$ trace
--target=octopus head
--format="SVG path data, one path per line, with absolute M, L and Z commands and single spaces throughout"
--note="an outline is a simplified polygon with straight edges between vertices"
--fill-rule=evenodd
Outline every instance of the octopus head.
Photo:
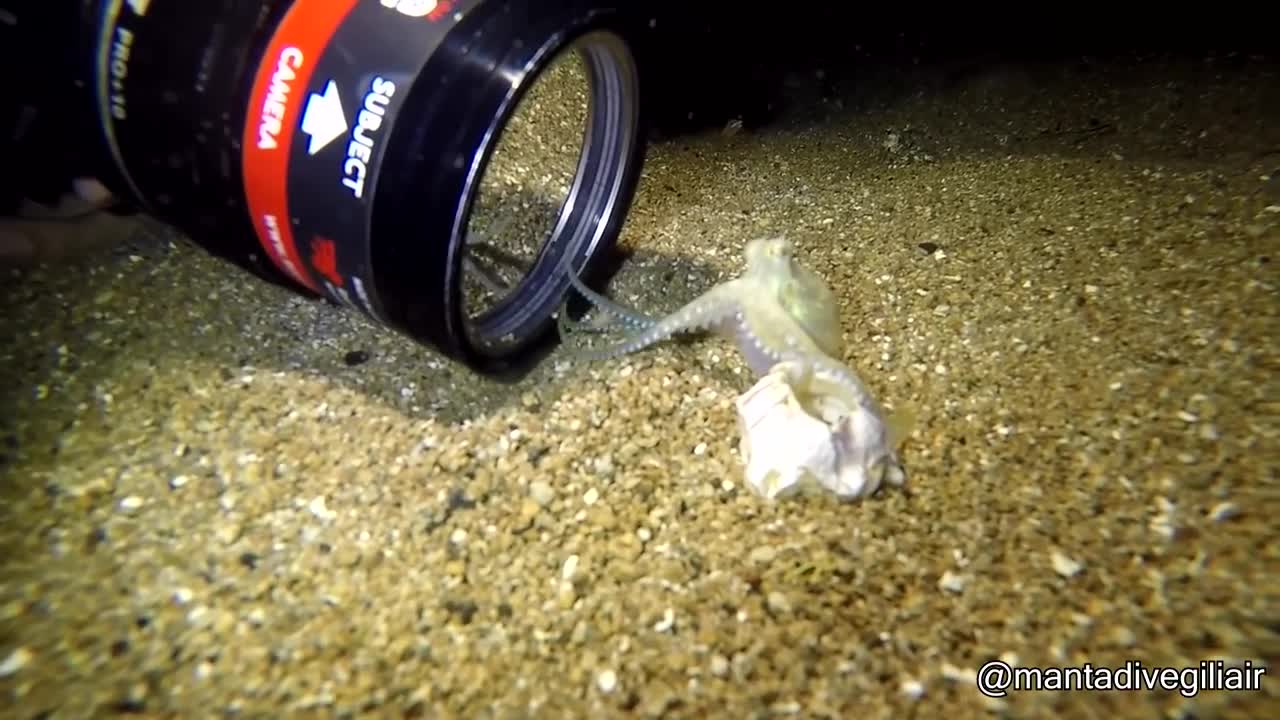
M 791 242 L 784 238 L 759 238 L 748 241 L 745 251 L 748 272 L 755 273 L 766 273 L 771 275 L 787 272 L 789 265 L 792 261 L 794 248 Z
M 746 246 L 747 273 L 766 285 L 790 317 L 794 319 L 812 341 L 826 354 L 834 358 L 841 358 L 843 354 L 843 341 L 836 297 L 827 284 L 817 273 L 795 260 L 793 243 L 783 238 L 752 239 Z

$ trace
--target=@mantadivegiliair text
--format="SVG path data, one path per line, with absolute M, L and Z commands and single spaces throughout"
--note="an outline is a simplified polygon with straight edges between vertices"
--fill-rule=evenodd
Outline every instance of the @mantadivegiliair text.
M 1014 667 L 1004 661 L 993 660 L 980 667 L 975 678 L 978 690 L 988 697 L 999 698 L 1007 696 L 1010 691 L 1176 691 L 1185 697 L 1194 697 L 1204 691 L 1222 690 L 1233 691 L 1259 690 L 1267 668 L 1247 660 L 1229 665 L 1224 660 L 1203 660 L 1197 666 L 1177 667 L 1144 666 L 1140 661 L 1129 661 L 1118 667 L 1096 666 L 1089 663 L 1080 666 L 1060 667 Z

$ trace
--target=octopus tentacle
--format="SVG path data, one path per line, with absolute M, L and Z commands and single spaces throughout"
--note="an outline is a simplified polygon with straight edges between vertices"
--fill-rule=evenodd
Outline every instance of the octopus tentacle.
M 588 287 L 578 278 L 574 272 L 570 271 L 567 275 L 574 289 L 582 295 L 596 307 L 612 315 L 625 325 L 629 325 L 634 329 L 641 330 L 651 328 L 659 322 L 660 319 L 622 305 L 595 291 Z
M 763 376 L 775 365 L 781 360 L 781 355 L 764 342 L 760 335 L 752 330 L 744 315 L 739 312 L 734 329 L 734 339 L 748 366 L 758 376 Z
M 667 339 L 679 333 L 718 330 L 728 327 L 728 323 L 740 314 L 740 310 L 734 298 L 736 289 L 731 283 L 726 283 L 703 295 L 667 316 L 659 320 L 652 326 L 614 345 L 601 348 L 583 348 L 572 351 L 571 357 L 578 360 L 591 361 L 605 360 L 635 352 Z
M 849 407 L 862 407 L 872 410 L 878 417 L 883 415 L 882 409 L 861 380 L 851 369 L 825 356 L 818 355 L 786 352 L 782 354 L 782 359 L 804 363 L 807 368 L 807 385 L 811 393 L 842 399 Z
M 581 333 L 589 333 L 598 334 L 607 332 L 620 322 L 615 318 L 604 324 L 593 326 L 584 321 L 575 321 L 570 319 L 568 311 L 568 296 L 562 302 L 556 316 L 558 330 L 562 338 L 566 338 L 572 334 Z

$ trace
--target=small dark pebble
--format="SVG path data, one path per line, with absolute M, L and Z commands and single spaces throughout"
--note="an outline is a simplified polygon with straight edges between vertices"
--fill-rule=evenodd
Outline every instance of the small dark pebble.
M 108 534 L 105 528 L 101 526 L 97 526 L 92 530 L 87 539 L 86 544 L 87 549 L 91 552 L 95 550 L 100 546 L 106 543 L 108 539 Z
M 370 359 L 370 355 L 367 351 L 361 350 L 353 350 L 345 354 L 343 358 L 344 363 L 348 366 L 354 367 L 365 363 Z
M 476 502 L 467 495 L 464 489 L 460 488 L 453 488 L 449 491 L 447 504 L 449 511 L 471 509 L 476 506 Z
M 119 714 L 140 714 L 146 712 L 146 706 L 145 701 L 134 699 L 123 699 L 114 704 L 112 707 L 115 712 Z
M 463 547 L 450 540 L 446 542 L 446 558 L 451 561 L 464 559 L 466 554 Z
M 499 618 L 505 620 L 513 617 L 514 612 L 512 607 L 510 604 L 503 602 L 496 607 Z
M 536 467 L 542 458 L 549 453 L 550 448 L 545 446 L 533 446 L 528 449 L 526 453 L 529 462 Z
M 444 603 L 444 609 L 457 617 L 463 625 L 468 625 L 478 611 L 478 607 L 476 603 L 470 600 L 451 600 Z
M 112 657 L 118 658 L 128 653 L 131 647 L 128 640 L 123 639 L 115 641 L 111 646 L 110 651 Z
M 239 557 L 240 564 L 246 568 L 252 570 L 257 569 L 260 558 L 257 554 L 250 552 L 244 552 Z
M 453 512 L 447 508 L 442 509 L 437 509 L 429 510 L 424 513 L 425 524 L 424 525 L 424 531 L 429 534 L 443 526 L 448 520 Z
M 931 242 L 925 242 L 917 244 L 920 249 L 927 254 L 931 254 L 935 252 L 939 249 L 939 245 L 935 243 Z
M 629 712 L 638 707 L 641 699 L 639 695 L 636 691 L 633 690 L 628 692 L 619 704 L 619 708 L 625 711 Z

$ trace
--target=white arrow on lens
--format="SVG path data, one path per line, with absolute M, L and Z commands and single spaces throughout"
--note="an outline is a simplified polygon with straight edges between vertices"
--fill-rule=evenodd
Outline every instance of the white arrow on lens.
M 348 127 L 338 90 L 334 81 L 330 79 L 325 88 L 323 94 L 311 93 L 303 115 L 301 126 L 302 131 L 310 136 L 308 150 L 309 155 L 315 154 L 347 131 Z

